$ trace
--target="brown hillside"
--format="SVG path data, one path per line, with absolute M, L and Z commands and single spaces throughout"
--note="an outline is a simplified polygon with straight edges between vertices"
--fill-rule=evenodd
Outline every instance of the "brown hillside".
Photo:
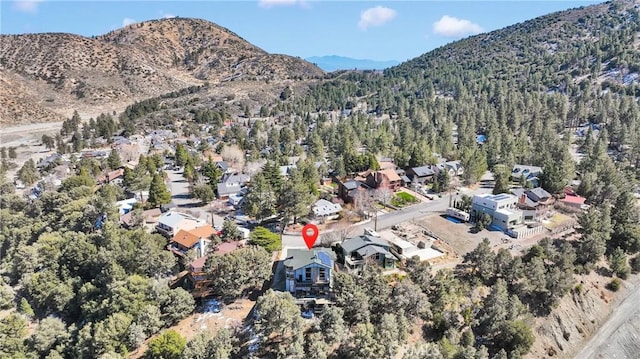
M 90 38 L 72 34 L 50 33 L 0 36 L 0 103 L 0 123 L 27 122 L 39 122 L 59 119 L 56 114 L 66 114 L 70 108 L 91 109 L 97 106 L 102 108 L 117 107 L 139 100 L 204 82 L 219 83 L 231 80 L 254 81 L 316 78 L 323 75 L 322 70 L 303 60 L 285 55 L 271 55 L 226 29 L 204 20 L 174 18 L 137 23 L 101 36 Z

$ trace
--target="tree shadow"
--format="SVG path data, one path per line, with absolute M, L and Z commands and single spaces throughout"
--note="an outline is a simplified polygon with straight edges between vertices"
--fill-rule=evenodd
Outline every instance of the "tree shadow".
M 613 272 L 608 268 L 600 266 L 596 270 L 595 268 L 595 272 L 601 276 L 606 277 L 611 277 L 613 276 Z

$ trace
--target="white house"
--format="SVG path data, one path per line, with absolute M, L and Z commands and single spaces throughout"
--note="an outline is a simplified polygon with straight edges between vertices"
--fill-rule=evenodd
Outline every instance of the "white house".
M 180 230 L 188 231 L 205 225 L 207 222 L 184 213 L 169 211 L 161 216 L 158 220 L 156 227 L 156 230 L 160 233 L 171 238 L 175 236 Z
M 320 199 L 314 204 L 312 209 L 314 214 L 317 218 L 328 219 L 332 219 L 337 218 L 342 210 L 341 205 L 337 203 L 333 203 L 324 199 Z
M 492 220 L 491 225 L 504 231 L 522 222 L 523 218 L 523 214 L 517 207 L 518 201 L 518 197 L 510 194 L 503 193 L 498 195 L 486 194 L 475 195 L 472 200 L 471 218 L 476 220 L 484 213 L 488 214 Z
M 119 215 L 123 215 L 129 212 L 133 209 L 134 204 L 139 202 L 139 200 L 138 199 L 134 197 L 134 198 L 127 199 L 119 201 L 116 202 L 116 206 L 118 207 Z

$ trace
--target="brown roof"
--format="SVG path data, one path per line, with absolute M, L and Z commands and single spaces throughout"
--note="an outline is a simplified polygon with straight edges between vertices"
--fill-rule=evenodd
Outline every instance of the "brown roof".
M 172 241 L 186 248 L 190 248 L 193 247 L 199 240 L 201 238 L 189 232 L 184 230 L 180 230 L 172 239 Z
M 238 248 L 239 246 L 240 248 L 241 242 L 239 241 L 235 241 L 231 242 L 224 242 L 220 244 L 216 247 L 215 254 L 222 255 L 232 252 Z
M 199 238 L 206 238 L 208 239 L 209 237 L 217 232 L 211 225 L 207 224 L 206 225 L 192 229 L 188 231 L 189 233 L 198 237 Z
M 194 261 L 189 264 L 191 271 L 196 272 L 201 272 L 205 264 L 208 257 L 209 256 L 203 256 L 201 257 L 194 260 Z
M 378 171 L 383 174 L 387 177 L 389 181 L 401 181 L 401 179 L 399 175 L 397 174 L 395 170 L 391 169 L 385 169 L 385 170 Z
M 385 170 L 390 169 L 395 170 L 396 168 L 396 167 L 395 163 L 386 161 L 380 161 L 379 164 L 381 170 Z

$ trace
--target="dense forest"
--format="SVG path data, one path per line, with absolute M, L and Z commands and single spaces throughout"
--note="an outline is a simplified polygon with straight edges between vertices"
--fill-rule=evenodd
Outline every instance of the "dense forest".
M 298 94 L 287 86 L 277 101 L 255 110 L 229 99 L 204 105 L 206 87 L 189 89 L 166 96 L 137 103 L 117 117 L 105 114 L 82 125 L 76 116 L 66 121 L 61 134 L 45 142 L 62 153 L 80 150 L 99 137 L 134 134 L 139 128 L 171 128 L 176 120 L 184 121 L 183 135 L 197 134 L 204 125 L 215 135 L 236 110 L 241 114 L 221 138 L 222 147 L 230 144 L 246 152 L 248 161 L 269 161 L 251 183 L 246 211 L 260 219 L 279 212 L 290 220 L 304 211 L 292 203 L 308 204 L 317 194 L 311 178 L 332 174 L 341 177 L 377 166 L 376 158 L 389 157 L 400 167 L 433 164 L 436 154 L 461 161 L 466 169 L 463 181 L 474 184 L 487 169 L 501 179 L 515 163 L 543 166 L 542 187 L 555 194 L 576 179 L 577 192 L 587 197 L 590 209 L 579 216 L 579 241 L 544 240 L 518 257 L 505 250 L 494 253 L 485 240 L 454 270 L 432 271 L 429 265 L 408 260 L 405 277 L 384 277 L 372 267 L 359 276 L 339 272 L 335 278 L 336 306 L 324 313 L 317 324 L 306 326 L 290 294 L 268 291 L 255 304 L 255 334 L 261 339 L 257 357 L 298 358 L 389 358 L 399 354 L 408 358 L 520 358 L 534 342 L 530 319 L 548 315 L 563 295 L 582 293 L 575 277 L 603 267 L 610 273 L 609 287 L 614 291 L 632 270 L 640 271 L 640 218 L 634 193 L 640 173 L 640 109 L 637 100 L 640 83 L 639 20 L 637 7 L 630 1 L 609 3 L 553 14 L 453 43 L 382 72 L 337 72 Z M 14 358 L 117 358 L 127 354 L 152 335 L 161 332 L 149 345 L 149 358 L 229 358 L 246 354 L 240 345 L 248 333 L 225 329 L 212 338 L 202 334 L 188 342 L 172 331 L 162 331 L 195 310 L 193 298 L 183 289 L 169 289 L 167 279 L 180 265 L 164 247 L 166 239 L 140 230 L 119 229 L 113 204 L 122 194 L 110 184 L 95 191 L 92 175 L 114 163 L 78 163 L 75 174 L 56 191 L 47 191 L 36 200 L 21 198 L 6 180 L 0 187 L 0 275 L 0 309 L 18 309 L 0 319 L 0 356 Z M 250 248 L 242 255 L 207 264 L 207 270 L 223 278 L 230 272 L 238 281 L 216 285 L 220 293 L 238 297 L 254 284 L 246 273 L 259 273 L 259 279 L 267 279 L 264 249 Z M 161 171 L 152 159 L 128 174 L 126 186 L 145 189 Z M 289 157 L 305 154 L 306 158 L 286 181 L 278 177 L 275 165 L 289 164 Z M 200 174 L 215 183 L 218 176 L 208 163 L 193 163 L 189 155 L 176 155 L 185 166 L 200 167 Z M 573 135 L 583 124 L 593 124 L 581 138 Z M 316 169 L 312 161 L 326 159 L 329 165 Z M 420 338 L 417 345 L 407 345 L 410 336 Z M 481 145 L 476 140 L 480 133 L 488 139 Z M 571 151 L 584 155 L 577 164 Z M 33 174 L 32 162 L 23 173 Z

